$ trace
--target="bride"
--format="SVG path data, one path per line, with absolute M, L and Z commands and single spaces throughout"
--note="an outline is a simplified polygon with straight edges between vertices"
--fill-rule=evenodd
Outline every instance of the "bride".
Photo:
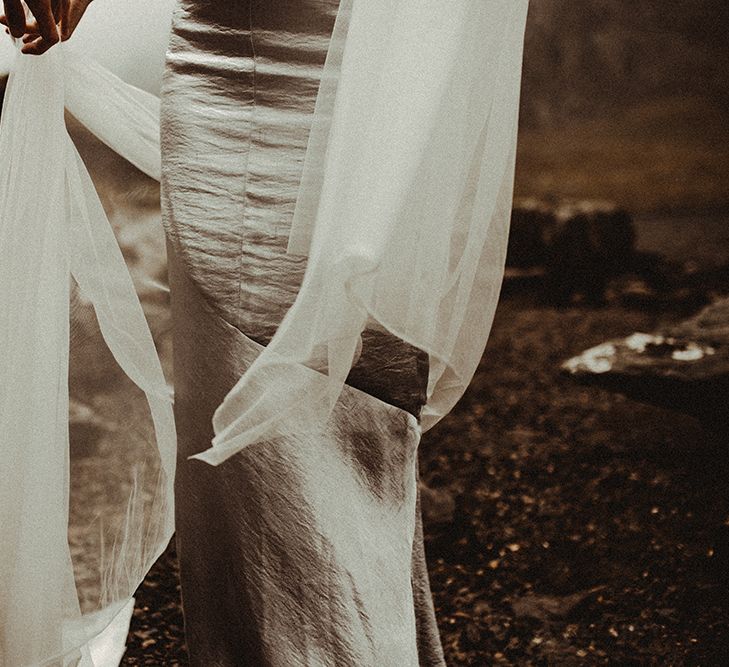
M 173 312 L 175 420 L 177 432 L 174 514 L 188 649 L 193 665 L 444 665 L 428 582 L 417 493 L 417 450 L 421 432 L 449 412 L 470 381 L 486 342 L 502 277 L 511 202 L 521 59 L 526 0 L 282 0 L 176 0 L 161 89 L 161 190 Z M 49 58 L 73 33 L 91 0 L 25 0 L 5 0 L 5 24 L 27 54 Z M 10 641 L 5 628 L 0 653 L 12 665 L 11 655 L 33 656 L 27 664 L 42 664 L 55 654 L 22 649 L 40 641 L 31 635 Z M 86 624 L 84 641 L 119 642 L 107 617 L 100 625 Z M 140 580 L 132 574 L 106 602 L 126 603 Z M 88 664 L 115 664 L 94 647 L 81 654 Z M 158 554 L 169 534 L 159 529 L 149 553 Z M 82 645 L 64 638 L 57 654 L 70 655 Z M 87 65 L 79 52 L 65 64 L 82 69 Z M 140 558 L 134 573 L 144 577 L 150 558 Z M 170 511 L 171 504 L 147 507 L 146 513 Z M 74 87 L 66 83 L 66 107 L 70 108 Z M 125 550 L 123 538 L 111 548 L 117 555 Z M 0 613 L 11 627 L 12 608 Z M 128 624 L 130 608 L 115 621 Z

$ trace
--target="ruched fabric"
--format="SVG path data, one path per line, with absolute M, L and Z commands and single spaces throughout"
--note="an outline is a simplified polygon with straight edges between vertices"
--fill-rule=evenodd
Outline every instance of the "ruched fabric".
M 175 11 L 162 97 L 163 212 L 169 240 L 175 340 L 175 408 L 180 443 L 176 484 L 176 524 L 188 645 L 193 665 L 443 665 L 427 577 L 417 501 L 418 414 L 425 398 L 428 357 L 391 335 L 375 329 L 366 334 L 359 362 L 352 371 L 340 405 L 319 430 L 262 443 L 216 467 L 189 458 L 207 449 L 213 436 L 212 417 L 217 406 L 268 343 L 298 293 L 307 259 L 286 253 L 320 79 L 338 9 L 336 0 L 245 1 L 182 0 Z

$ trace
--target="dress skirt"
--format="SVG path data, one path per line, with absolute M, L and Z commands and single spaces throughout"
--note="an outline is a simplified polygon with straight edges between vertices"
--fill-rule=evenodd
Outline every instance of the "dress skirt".
M 318 432 L 254 444 L 216 468 L 187 458 L 210 447 L 213 412 L 271 337 L 296 296 L 307 260 L 285 253 L 319 82 L 338 8 L 336 0 L 180 0 L 175 10 L 162 94 L 163 212 L 168 241 L 174 324 L 175 406 L 179 443 L 176 485 L 176 519 L 187 641 L 193 666 L 373 666 L 444 665 L 425 566 L 417 488 L 418 415 L 425 398 L 428 359 L 419 351 L 378 330 L 364 332 L 362 354 L 330 419 Z

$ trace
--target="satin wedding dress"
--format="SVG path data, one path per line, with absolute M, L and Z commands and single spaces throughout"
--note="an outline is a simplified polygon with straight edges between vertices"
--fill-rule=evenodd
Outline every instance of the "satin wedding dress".
M 416 512 L 417 415 L 425 399 L 428 357 L 383 331 L 369 331 L 340 406 L 322 432 L 255 446 L 216 468 L 188 458 L 210 447 L 213 412 L 270 338 L 296 297 L 307 260 L 286 252 L 318 84 L 338 8 L 336 1 L 241 2 L 182 1 L 175 12 L 162 95 L 163 208 L 169 239 L 174 316 L 176 413 L 179 437 L 176 520 L 186 625 L 194 665 L 251 665 L 412 664 L 419 651 L 422 665 L 442 663 Z M 416 620 L 420 647 L 415 648 Z
M 178 433 L 175 514 L 188 648 L 194 665 L 443 665 L 427 578 L 417 497 L 417 450 L 421 432 L 446 414 L 468 384 L 485 345 L 503 272 L 512 187 L 525 0 L 457 0 L 446 7 L 432 0 L 288 0 L 284 2 L 180 0 L 174 9 L 161 98 L 162 212 L 167 237 L 173 312 L 175 419 Z M 62 510 L 46 519 L 58 534 L 44 562 L 80 592 L 85 571 L 98 569 L 103 597 L 89 605 L 41 599 L 37 635 L 17 636 L 22 620 L 2 601 L 7 664 L 115 663 L 133 590 L 169 537 L 173 465 L 160 423 L 144 437 L 151 446 L 117 461 L 109 451 L 108 492 L 119 496 L 100 540 L 84 537 L 101 556 L 89 563 L 63 549 L 61 529 L 75 516 L 62 447 L 43 475 L 58 488 L 45 501 L 58 501 Z M 64 59 L 54 50 L 30 66 L 48 87 L 66 69 L 66 108 L 119 153 L 154 177 L 155 165 L 144 140 L 155 101 L 87 69 L 79 56 Z M 85 86 L 101 92 L 112 86 L 127 115 L 93 109 L 93 95 L 73 94 Z M 31 561 L 16 581 L 11 567 L 0 571 L 27 609 L 34 603 L 24 591 L 38 565 Z M 122 353 L 104 319 L 103 298 L 86 284 L 106 341 L 119 360 Z M 122 359 L 121 366 L 153 402 L 165 391 Z M 13 564 L 44 547 L 41 539 L 8 547 Z M 15 73 L 15 91 L 32 79 L 22 66 Z M 11 217 L 19 202 L 7 201 L 1 210 Z M 126 338 L 149 350 L 136 330 Z M 14 499 L 22 493 L 23 480 L 6 494 Z M 14 503 L 6 513 L 22 513 L 23 503 Z M 67 168 L 66 191 L 77 187 Z M 116 323 L 134 320 L 128 309 Z M 57 326 L 58 346 L 68 332 Z M 143 371 L 155 365 L 136 358 Z

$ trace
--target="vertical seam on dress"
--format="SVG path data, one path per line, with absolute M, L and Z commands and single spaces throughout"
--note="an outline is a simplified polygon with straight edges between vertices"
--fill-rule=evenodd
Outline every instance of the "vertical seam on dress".
M 162 224 L 166 239 L 170 241 L 173 250 L 181 258 L 185 257 L 186 252 L 181 241 L 178 227 L 173 221 L 172 206 L 167 200 L 169 188 L 166 184 L 166 175 L 167 171 L 165 167 L 166 143 L 163 139 L 169 102 L 169 95 L 167 91 L 171 74 L 171 61 L 174 56 L 172 44 L 177 37 L 175 30 L 182 10 L 180 3 L 176 2 L 172 12 L 170 30 L 165 53 L 163 76 L 160 91 L 160 157 L 161 161 L 160 186 L 160 207 Z
M 243 323 L 241 314 L 242 298 L 243 252 L 245 240 L 245 228 L 248 209 L 249 197 L 248 188 L 250 163 L 254 145 L 254 134 L 256 130 L 257 90 L 257 61 L 254 37 L 253 12 L 253 1 L 249 2 L 248 23 L 249 39 L 252 57 L 252 107 L 249 121 L 250 125 L 248 148 L 246 155 L 244 170 L 244 187 L 243 196 L 242 219 L 239 227 L 240 233 L 237 284 L 237 302 L 234 317 L 235 326 L 243 332 Z

